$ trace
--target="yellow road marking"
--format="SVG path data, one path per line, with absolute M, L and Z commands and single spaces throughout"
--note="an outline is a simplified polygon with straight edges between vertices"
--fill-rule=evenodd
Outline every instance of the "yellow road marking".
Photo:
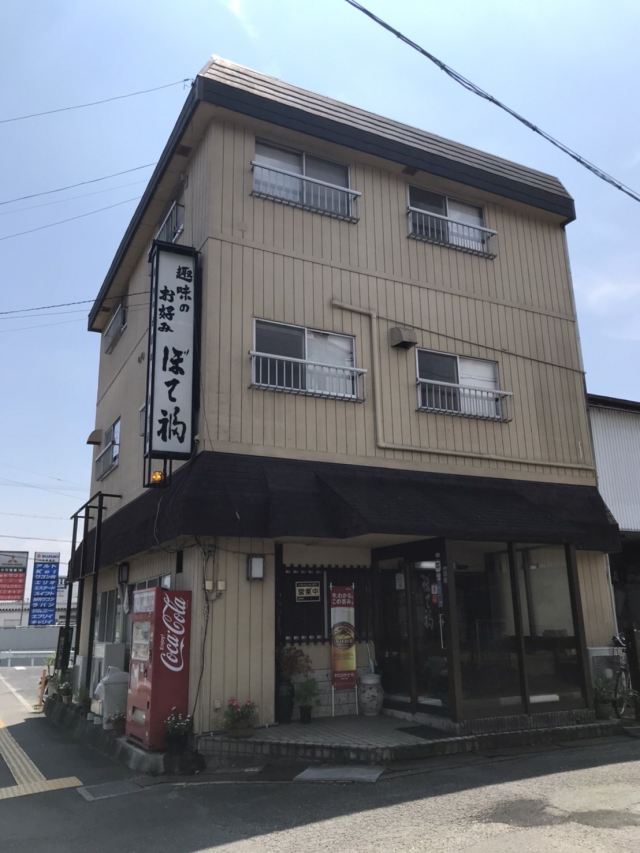
M 47 780 L 26 753 L 19 745 L 6 727 L 4 722 L 0 719 L 0 756 L 4 760 L 16 783 L 15 785 L 0 788 L 0 800 L 7 799 L 50 791 L 77 787 L 81 787 L 83 783 L 76 777 L 69 777 Z
M 45 777 L 39 770 L 23 749 L 19 745 L 15 740 L 2 721 L 0 721 L 0 755 L 4 760 L 8 767 L 16 783 L 19 785 L 45 781 Z
M 51 780 L 42 779 L 44 780 L 0 788 L 0 800 L 7 799 L 51 791 L 72 788 L 81 787 L 83 783 L 77 777 L 67 777 Z

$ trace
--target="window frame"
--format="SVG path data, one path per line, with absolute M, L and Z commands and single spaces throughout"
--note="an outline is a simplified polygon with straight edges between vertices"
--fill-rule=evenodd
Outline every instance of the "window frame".
M 486 209 L 484 204 L 471 203 L 467 200 L 413 184 L 407 183 L 406 188 L 407 208 L 409 224 L 408 236 L 427 242 L 467 252 L 491 259 L 496 257 L 496 252 L 491 248 L 492 240 L 498 232 L 487 227 L 486 220 Z M 478 242 L 478 249 L 467 246 L 462 242 L 451 238 L 448 229 L 442 228 L 447 234 L 446 239 L 433 239 L 417 236 L 411 222 L 411 212 L 421 213 L 440 220 L 444 223 L 477 229 L 485 235 L 483 241 L 468 239 L 470 243 Z M 411 204 L 411 189 L 421 192 L 429 193 L 443 199 L 444 203 L 445 215 L 423 210 Z M 474 208 L 480 211 L 482 225 L 469 225 L 451 217 L 449 209 L 450 202 Z M 481 244 L 485 248 L 480 248 Z
M 118 416 L 110 426 L 104 431 L 103 446 L 94 463 L 96 467 L 96 480 L 100 481 L 106 478 L 119 464 L 121 440 L 121 416 Z M 102 470 L 99 465 L 102 457 L 106 455 L 109 450 L 111 450 L 111 458 L 109 464 Z M 114 441 L 114 432 L 117 427 L 117 441 Z
M 512 392 L 507 392 L 501 389 L 500 365 L 497 360 L 476 357 L 441 351 L 427 347 L 415 347 L 415 354 L 417 397 L 417 411 L 423 412 L 475 418 L 492 421 L 503 422 L 511 419 L 506 415 L 506 405 L 503 399 L 512 397 Z M 441 408 L 425 405 L 423 401 L 423 387 L 422 382 L 432 382 L 457 390 L 474 387 L 462 383 L 460 379 L 460 359 L 494 365 L 495 375 L 495 389 L 490 389 L 496 392 L 496 414 L 479 414 L 464 410 L 462 403 L 462 395 L 459 395 L 457 400 L 458 408 Z M 435 380 L 431 380 L 426 377 L 421 376 L 419 354 L 422 352 L 430 353 L 455 359 L 458 379 L 457 383 Z M 490 390 L 480 388 L 476 390 Z M 454 398 L 452 393 L 452 403 Z
M 104 353 L 108 355 L 112 353 L 127 327 L 127 310 L 126 297 L 123 297 L 114 309 L 102 333 L 102 338 Z M 118 325 L 118 318 L 120 321 Z
M 358 218 L 354 213 L 354 203 L 362 194 L 351 187 L 351 166 L 347 163 L 331 160 L 306 150 L 272 142 L 262 137 L 255 137 L 254 154 L 251 164 L 252 168 L 256 166 L 274 170 L 286 175 L 346 193 L 348 197 L 348 211 L 344 215 L 330 209 L 316 206 L 311 203 L 306 202 L 304 198 L 299 202 L 295 202 L 283 196 L 258 192 L 258 197 L 265 197 L 277 202 L 287 204 L 349 222 L 357 222 Z M 262 164 L 256 161 L 258 156 L 257 145 L 263 145 L 278 151 L 295 155 L 301 157 L 302 171 L 299 175 L 288 170 Z M 307 175 L 307 157 L 344 169 L 346 173 L 346 185 L 342 186 L 318 179 Z M 251 192 L 255 194 L 255 175 Z
M 253 317 L 252 357 L 259 356 L 280 358 L 304 365 L 322 365 L 352 371 L 353 394 L 342 394 L 309 389 L 298 390 L 294 388 L 268 386 L 256 381 L 255 362 L 252 358 L 251 375 L 251 386 L 259 389 L 276 391 L 350 401 L 357 401 L 361 399 L 358 392 L 358 378 L 366 374 L 366 369 L 357 367 L 356 336 L 348 333 L 328 331 L 281 321 L 270 320 L 259 317 Z M 262 323 L 302 331 L 304 335 L 304 355 L 302 359 L 286 356 L 280 356 L 274 353 L 266 353 L 257 349 L 257 323 Z M 351 343 L 352 366 L 347 367 L 309 360 L 308 355 L 308 333 L 348 339 Z

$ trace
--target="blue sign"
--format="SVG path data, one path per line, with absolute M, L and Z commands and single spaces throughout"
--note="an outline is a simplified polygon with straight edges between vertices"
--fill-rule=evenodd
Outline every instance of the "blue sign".
M 60 557 L 59 553 L 38 553 L 34 554 L 34 563 L 31 594 L 29 617 L 29 625 L 54 625 L 56 621 L 56 604 L 58 585 L 58 577 Z

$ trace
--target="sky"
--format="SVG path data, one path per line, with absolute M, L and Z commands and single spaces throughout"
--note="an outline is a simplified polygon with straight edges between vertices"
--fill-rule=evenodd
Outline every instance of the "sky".
M 589 392 L 640 401 L 638 354 L 640 339 L 640 204 L 611 187 L 490 104 L 463 90 L 434 66 L 341 0 L 137 0 L 3 0 L 0 16 L 0 269 L 0 312 L 71 302 L 82 304 L 44 311 L 0 315 L 0 382 L 4 403 L 0 449 L 0 550 L 61 551 L 64 568 L 70 554 L 71 514 L 89 498 L 91 451 L 84 442 L 94 426 L 99 337 L 87 331 L 86 317 L 152 169 L 146 168 L 59 193 L 5 204 L 9 200 L 156 163 L 188 92 L 183 84 L 85 109 L 16 121 L 8 119 L 192 79 L 213 53 L 321 93 L 558 176 L 576 200 L 577 220 L 566 228 Z M 592 0 L 536 0 L 535 4 L 503 0 L 366 0 L 365 5 L 464 75 L 629 186 L 640 192 L 640 119 L 635 88 L 640 69 L 640 4 L 632 0 L 606 4 Z M 19 236 L 11 236 L 78 215 L 82 218 Z

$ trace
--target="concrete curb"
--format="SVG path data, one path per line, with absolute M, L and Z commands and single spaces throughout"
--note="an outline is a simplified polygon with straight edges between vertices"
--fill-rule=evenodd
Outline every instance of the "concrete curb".
M 124 737 L 119 737 L 88 720 L 72 707 L 55 700 L 48 700 L 44 706 L 44 712 L 49 722 L 68 733 L 72 739 L 90 747 L 101 753 L 117 760 L 136 772 L 156 776 L 164 773 L 164 753 L 153 753 L 145 751 L 126 741 Z

